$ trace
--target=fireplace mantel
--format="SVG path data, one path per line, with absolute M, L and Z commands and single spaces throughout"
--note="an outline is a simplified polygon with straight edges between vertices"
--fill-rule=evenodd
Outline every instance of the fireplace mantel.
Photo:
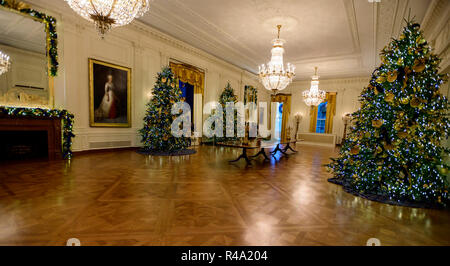
M 60 145 L 62 146 L 62 157 L 65 159 L 71 159 L 73 154 L 72 151 L 72 140 L 75 136 L 73 133 L 74 119 L 74 115 L 66 110 L 62 109 L 31 108 L 29 107 L 18 107 L 0 106 L 0 116 L 5 120 L 10 119 L 9 122 L 4 122 L 6 126 L 11 126 L 18 125 L 10 120 L 15 120 L 20 122 L 20 119 L 28 119 L 21 122 L 30 122 L 30 125 L 31 127 L 36 126 L 36 123 L 46 123 L 42 121 L 38 122 L 31 122 L 30 121 L 42 120 L 53 121 L 62 131 L 54 134 L 61 134 L 62 139 Z M 58 150 L 55 155 L 57 155 L 61 150 Z M 27 130 L 22 132 L 28 132 Z M 51 125 L 46 124 L 50 127 Z
M 62 151 L 61 118 L 49 117 L 22 117 L 8 116 L 0 113 L 0 132 L 26 132 L 32 136 L 33 136 L 33 132 L 47 132 L 48 159 L 52 160 L 63 159 Z M 0 140 L 1 141 L 8 141 L 7 139 L 5 140 Z

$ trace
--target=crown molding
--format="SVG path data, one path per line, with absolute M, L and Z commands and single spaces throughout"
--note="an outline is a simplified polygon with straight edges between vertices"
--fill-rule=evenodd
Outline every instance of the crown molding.
M 249 71 L 206 52 L 171 36 L 138 20 L 134 20 L 131 24 L 118 28 L 113 29 L 109 34 L 109 36 L 122 39 L 124 32 L 127 36 L 126 30 L 132 30 L 139 33 L 145 33 L 138 37 L 128 36 L 134 40 L 127 39 L 136 48 L 144 48 L 149 46 L 158 50 L 158 52 L 166 54 L 170 57 L 177 57 L 160 50 L 162 48 L 151 45 L 151 41 L 145 41 L 145 38 L 153 37 L 153 38 L 165 44 L 181 50 L 189 54 L 197 56 L 206 61 L 220 66 L 230 71 L 239 73 L 246 71 L 255 76 L 255 74 Z M 50 14 L 58 19 L 60 24 L 68 24 L 78 31 L 86 31 L 84 30 L 94 31 L 92 23 L 80 17 L 68 6 L 57 4 L 53 1 L 45 7 L 41 6 L 39 0 L 32 3 L 28 2 L 32 7 Z M 142 39 L 150 45 L 142 45 L 138 44 Z M 206 70 L 209 68 L 202 66 L 198 66 Z
M 326 85 L 330 85 L 337 84 L 335 85 L 354 84 L 369 83 L 370 79 L 369 77 L 361 76 L 357 77 L 345 78 L 325 79 L 321 79 L 319 84 Z M 310 84 L 310 81 L 304 80 L 302 81 L 295 81 L 290 85 L 293 86 L 302 86 L 305 84 Z
M 166 44 L 184 51 L 190 54 L 195 55 L 208 61 L 208 62 L 216 64 L 226 68 L 227 69 L 234 72 L 241 72 L 246 70 L 212 55 L 200 49 L 194 47 L 167 34 L 160 31 L 140 21 L 136 20 L 131 23 L 128 27 L 143 34 L 147 37 L 152 37 Z M 207 70 L 207 67 L 201 67 Z

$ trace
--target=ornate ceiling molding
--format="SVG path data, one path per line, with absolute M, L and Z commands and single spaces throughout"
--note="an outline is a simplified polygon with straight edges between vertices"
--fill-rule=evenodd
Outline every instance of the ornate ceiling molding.
M 177 0 L 173 0 L 186 16 L 187 17 L 192 18 L 197 22 L 201 22 L 196 26 L 189 21 L 181 17 L 174 17 L 170 11 L 160 5 L 154 4 L 152 8 L 153 12 L 150 14 L 153 16 L 181 32 L 187 32 L 196 40 L 201 40 L 202 44 L 214 49 L 218 48 L 224 52 L 224 56 L 219 57 L 223 60 L 229 62 L 229 57 L 233 57 L 240 60 L 245 59 L 244 65 L 251 66 L 259 64 L 253 58 L 258 56 L 251 49 L 235 38 L 228 34 L 212 23 L 192 10 L 184 4 Z M 226 44 L 216 36 L 224 37 L 232 43 L 233 43 L 233 46 Z M 246 51 L 244 52 L 239 52 L 237 46 Z M 146 24 L 142 18 L 138 20 Z M 255 67 L 248 69 L 251 70 L 256 71 Z M 217 33 L 218 34 L 211 34 L 206 31 Z M 202 29 L 203 26 L 206 30 Z M 176 23 L 177 20 L 180 23 Z
M 348 23 L 350 28 L 354 49 L 354 53 L 360 53 L 361 51 L 359 35 L 358 26 L 356 15 L 356 12 L 354 4 L 354 0 L 343 0 L 345 8 L 347 15 Z
M 244 49 L 250 54 L 254 56 L 259 56 L 259 55 L 255 53 L 252 49 L 236 38 L 224 31 L 216 25 L 211 22 L 200 15 L 187 6 L 181 1 L 177 0 L 173 0 L 178 4 L 176 5 L 183 7 L 184 11 L 194 17 L 201 21 L 203 24 L 211 29 L 215 32 L 220 34 L 239 46 Z M 213 35 L 206 33 L 208 38 L 215 38 Z M 232 47 L 228 46 L 226 47 L 235 51 L 236 49 Z M 194 28 L 198 29 L 198 26 Z
M 194 47 L 167 34 L 160 31 L 137 20 L 131 23 L 130 27 L 141 32 L 148 34 L 153 37 L 160 41 L 169 45 L 187 52 L 191 54 L 196 55 L 208 61 L 219 65 L 228 69 L 232 71 L 245 71 L 241 68 L 214 56 L 200 49 Z M 208 68 L 202 67 L 206 70 Z

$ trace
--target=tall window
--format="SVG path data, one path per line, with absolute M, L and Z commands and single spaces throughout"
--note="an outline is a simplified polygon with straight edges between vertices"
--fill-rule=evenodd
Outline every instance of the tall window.
M 316 129 L 316 133 L 325 133 L 326 118 L 327 110 L 327 106 L 328 102 L 323 102 L 325 103 L 321 103 L 318 107 L 317 124 Z

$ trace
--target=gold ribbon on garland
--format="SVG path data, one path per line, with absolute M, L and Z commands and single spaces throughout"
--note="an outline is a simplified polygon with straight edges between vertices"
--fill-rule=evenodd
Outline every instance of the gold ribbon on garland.
M 204 82 L 205 76 L 204 72 L 195 67 L 189 65 L 183 64 L 179 64 L 172 62 L 171 61 L 169 65 L 174 74 L 175 78 L 179 79 L 181 82 L 190 84 L 195 87 L 194 88 L 194 94 L 204 94 Z

